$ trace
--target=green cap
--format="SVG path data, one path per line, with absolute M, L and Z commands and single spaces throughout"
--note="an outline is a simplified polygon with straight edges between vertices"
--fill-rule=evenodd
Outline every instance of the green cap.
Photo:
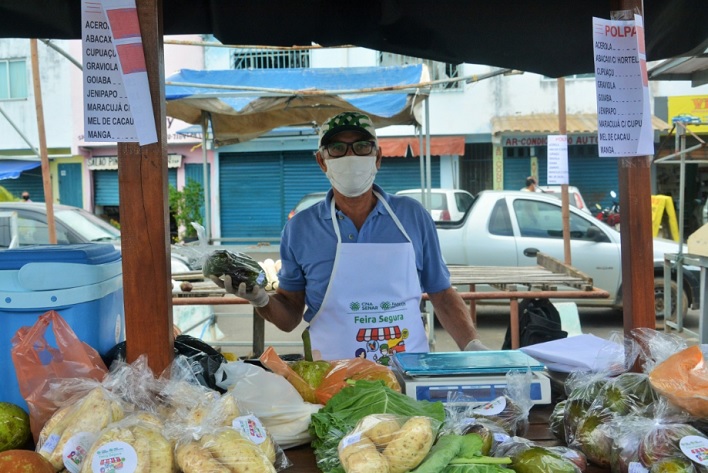
M 328 143 L 330 137 L 338 133 L 345 131 L 356 131 L 368 134 L 375 140 L 377 139 L 374 125 L 371 119 L 366 115 L 362 113 L 353 111 L 349 111 L 340 113 L 326 120 L 320 128 L 320 135 L 318 147 Z

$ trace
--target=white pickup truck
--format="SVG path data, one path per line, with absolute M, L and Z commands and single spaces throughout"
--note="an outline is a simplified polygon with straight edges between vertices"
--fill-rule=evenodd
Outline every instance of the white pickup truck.
M 486 266 L 536 266 L 536 255 L 539 251 L 564 261 L 561 200 L 538 193 L 514 191 L 483 191 L 476 196 L 474 202 L 463 218 L 456 222 L 436 222 L 441 248 L 447 264 Z M 576 301 L 580 305 L 608 306 L 621 309 L 622 303 L 622 278 L 620 233 L 588 214 L 570 205 L 570 230 L 572 266 L 592 277 L 595 286 L 608 291 L 611 296 L 607 299 L 587 299 Z M 654 254 L 655 304 L 658 318 L 663 316 L 664 295 L 663 268 L 664 253 L 678 253 L 678 243 L 668 240 L 654 239 Z M 697 308 L 699 304 L 699 276 L 691 268 L 684 271 L 683 314 L 689 307 Z M 675 314 L 676 294 L 675 273 L 672 277 L 672 314 Z

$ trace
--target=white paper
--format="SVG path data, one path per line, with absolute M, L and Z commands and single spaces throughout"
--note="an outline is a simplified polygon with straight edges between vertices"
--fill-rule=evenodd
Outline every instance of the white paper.
M 100 2 L 83 0 L 82 4 L 84 101 L 84 141 L 89 142 L 138 142 L 142 145 L 157 142 L 157 137 L 142 44 L 134 0 L 104 0 Z
M 635 21 L 617 21 L 593 18 L 593 32 L 598 119 L 598 150 L 601 157 L 616 157 L 653 155 L 654 151 L 650 106 L 643 24 L 641 16 L 635 15 Z
M 569 183 L 568 162 L 568 139 L 567 135 L 548 135 L 547 140 L 547 183 L 550 185 L 561 185 Z
M 576 370 L 597 372 L 609 370 L 624 364 L 624 349 L 622 345 L 600 338 L 589 333 L 519 348 L 523 352 L 544 364 L 549 369 L 562 372 L 571 372 Z

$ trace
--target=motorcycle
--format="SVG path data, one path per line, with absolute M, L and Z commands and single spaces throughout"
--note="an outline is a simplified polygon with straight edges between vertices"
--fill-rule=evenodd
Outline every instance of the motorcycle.
M 613 200 L 611 205 L 603 209 L 599 203 L 596 203 L 596 207 L 598 211 L 595 217 L 613 228 L 618 231 L 620 230 L 620 216 L 619 201 L 615 199 L 617 199 L 617 195 L 615 191 L 611 191 L 610 194 Z

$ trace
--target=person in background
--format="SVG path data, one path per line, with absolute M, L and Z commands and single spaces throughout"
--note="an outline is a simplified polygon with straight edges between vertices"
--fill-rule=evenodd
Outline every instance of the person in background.
M 30 200 L 30 195 L 28 191 L 23 191 L 21 197 L 23 201 L 28 202 L 32 202 L 31 198 Z
M 526 178 L 526 179 L 524 188 L 520 189 L 521 191 L 536 192 L 541 192 L 541 189 L 538 187 L 536 179 L 532 176 L 530 176 Z
M 390 195 L 373 182 L 382 161 L 382 153 L 371 118 L 359 112 L 343 112 L 325 121 L 320 130 L 316 161 L 332 186 L 324 200 L 296 214 L 283 228 L 280 249 L 282 267 L 278 274 L 279 286 L 271 296 L 258 286 L 248 293 L 244 283 L 234 288 L 228 275 L 223 282 L 215 278 L 214 282 L 231 293 L 250 301 L 259 315 L 285 332 L 293 331 L 303 319 L 309 323 L 308 332 L 314 358 L 328 360 L 351 358 L 359 349 L 372 350 L 372 339 L 384 345 L 390 340 L 401 339 L 400 351 L 428 352 L 428 342 L 420 311 L 421 293 L 428 293 L 438 319 L 462 350 L 489 350 L 480 340 L 466 304 L 451 285 L 449 272 L 442 257 L 435 225 L 430 215 L 420 203 L 409 197 Z

